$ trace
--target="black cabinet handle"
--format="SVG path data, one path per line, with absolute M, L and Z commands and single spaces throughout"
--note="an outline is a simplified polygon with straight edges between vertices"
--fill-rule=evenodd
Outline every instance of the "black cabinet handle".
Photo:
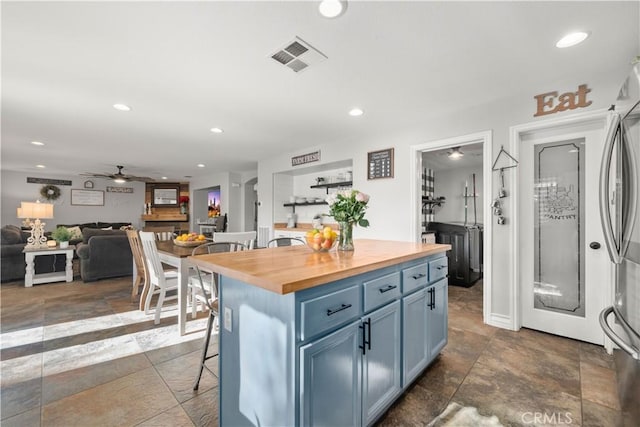
M 415 280 L 417 280 L 421 278 L 426 277 L 426 274 L 421 273 L 416 275 L 410 276 Z
M 448 267 L 445 265 L 440 265 L 436 267 L 439 271 L 440 270 Z
M 428 306 L 432 311 L 435 307 L 435 292 L 434 288 L 432 288 L 428 290 L 429 294 L 429 302 Z
M 363 350 L 363 355 L 366 355 L 366 350 L 371 348 L 371 319 L 369 318 L 362 322 L 364 323 L 358 327 L 362 330 L 362 344 L 358 347 Z M 368 326 L 365 331 L 365 325 Z M 368 335 L 368 340 L 367 338 Z
M 396 286 L 398 285 L 389 285 L 384 288 L 380 288 L 379 291 L 381 293 L 385 293 L 398 287 Z
M 330 316 L 344 310 L 349 308 L 353 306 L 350 304 L 346 304 L 342 303 L 340 307 L 333 309 L 327 309 L 327 311 L 326 315 L 329 316 Z

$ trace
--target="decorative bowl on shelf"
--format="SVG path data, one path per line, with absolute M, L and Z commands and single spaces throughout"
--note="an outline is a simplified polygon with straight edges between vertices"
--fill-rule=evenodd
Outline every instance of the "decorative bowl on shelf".
M 331 250 L 336 244 L 338 240 L 338 235 L 332 228 L 327 226 L 323 229 L 315 229 L 311 230 L 306 233 L 305 238 L 307 245 L 311 249 L 316 252 L 327 252 Z

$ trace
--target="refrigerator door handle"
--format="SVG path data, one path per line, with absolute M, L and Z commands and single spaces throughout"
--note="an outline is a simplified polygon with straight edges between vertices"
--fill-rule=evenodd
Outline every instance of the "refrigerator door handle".
M 609 315 L 613 312 L 613 306 L 610 306 L 602 311 L 599 316 L 599 320 L 601 327 L 606 335 L 617 345 L 624 351 L 629 354 L 632 358 L 636 360 L 640 360 L 640 352 L 617 335 L 609 325 L 607 319 Z
M 608 197 L 609 191 L 609 176 L 613 151 L 615 147 L 615 137 L 619 130 L 621 118 L 619 114 L 616 113 L 612 114 L 612 120 L 607 134 L 601 166 L 599 180 L 600 184 L 599 188 L 600 214 L 604 237 L 610 258 L 613 263 L 618 264 L 622 263 L 622 258 L 616 245 Z
M 633 149 L 630 145 L 630 140 L 626 137 L 628 133 L 624 122 L 622 121 L 620 125 L 621 129 L 621 149 L 622 155 L 627 159 L 628 173 L 628 182 L 623 183 L 629 187 L 627 194 L 629 198 L 628 207 L 628 211 L 623 212 L 624 219 L 623 219 L 621 240 L 620 245 L 620 257 L 623 258 L 626 256 L 628 246 L 631 239 L 631 234 L 634 229 L 634 224 L 637 218 L 638 188 L 637 188 L 639 180 L 637 167 L 633 153 Z M 635 108 L 639 108 L 637 103 Z

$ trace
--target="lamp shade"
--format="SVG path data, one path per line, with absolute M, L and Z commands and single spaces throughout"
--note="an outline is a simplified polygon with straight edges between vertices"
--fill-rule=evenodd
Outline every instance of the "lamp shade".
M 53 218 L 53 204 L 43 203 L 35 202 L 37 203 L 29 202 L 21 202 L 21 206 L 18 210 L 18 218 L 33 218 L 44 219 Z

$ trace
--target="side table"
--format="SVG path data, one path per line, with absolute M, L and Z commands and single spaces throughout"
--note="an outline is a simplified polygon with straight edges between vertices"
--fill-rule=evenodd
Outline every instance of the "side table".
M 25 287 L 31 287 L 35 284 L 62 281 L 71 282 L 73 279 L 73 269 L 72 262 L 75 245 L 70 245 L 66 248 L 61 248 L 57 247 L 49 248 L 45 247 L 41 248 L 26 248 L 22 251 L 25 255 L 26 268 L 25 275 Z M 54 255 L 57 254 L 66 254 L 66 263 L 65 270 L 58 272 L 35 274 L 34 258 L 41 255 Z

